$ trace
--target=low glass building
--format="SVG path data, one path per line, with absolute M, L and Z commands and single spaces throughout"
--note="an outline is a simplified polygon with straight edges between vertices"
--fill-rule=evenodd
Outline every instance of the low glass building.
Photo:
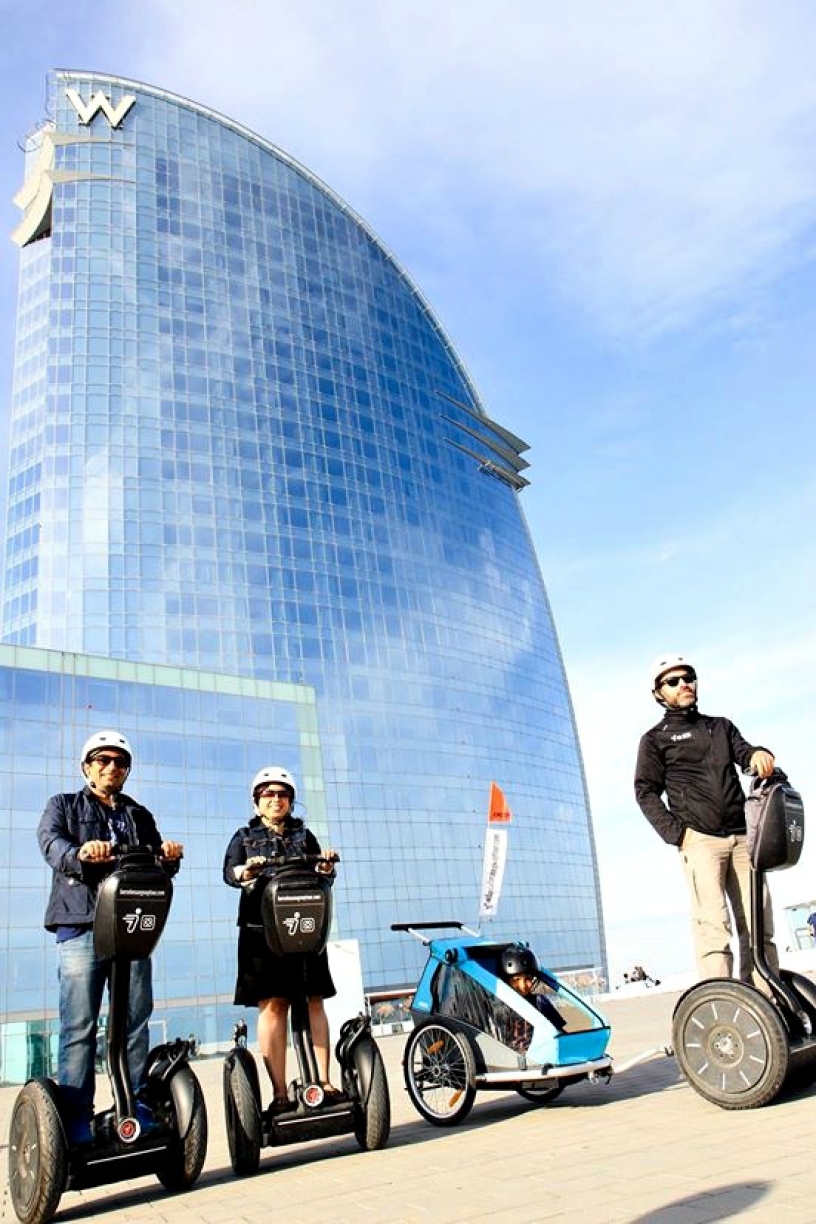
M 175 882 L 171 917 L 154 961 L 156 1035 L 196 1035 L 201 1044 L 222 1044 L 230 1037 L 237 1014 L 231 1003 L 236 964 L 237 892 L 220 882 L 227 837 L 251 815 L 247 782 L 273 741 L 294 768 L 309 798 L 309 824 L 326 841 L 325 790 L 314 689 L 308 687 L 38 649 L 0 645 L 0 698 L 4 714 L 0 727 L 0 837 L 7 849 L 0 875 L 0 1081 L 21 1078 L 41 1057 L 47 1069 L 54 1065 L 56 1026 L 56 954 L 53 936 L 43 930 L 43 911 L 52 877 L 33 836 L 48 795 L 84 786 L 77 756 L 88 734 L 104 726 L 127 727 L 136 758 L 126 790 L 153 812 L 163 836 L 184 842 L 185 858 Z
M 190 846 L 180 887 L 198 881 L 187 923 L 214 923 L 205 973 L 179 933 L 168 932 L 167 963 L 177 938 L 195 1009 L 232 989 L 232 896 L 219 879 L 228 834 L 248 815 L 245 790 L 256 768 L 276 761 L 298 771 L 309 818 L 344 856 L 336 898 L 336 935 L 360 941 L 366 987 L 383 990 L 415 979 L 422 949 L 389 930 L 393 921 L 453 919 L 477 923 L 488 795 L 495 780 L 513 812 L 507 869 L 494 933 L 524 935 L 553 968 L 604 970 L 605 956 L 592 832 L 576 729 L 552 615 L 521 505 L 528 467 L 521 438 L 489 416 L 448 337 L 416 286 L 363 220 L 313 174 L 257 135 L 207 108 L 153 87 L 116 77 L 59 71 L 49 76 L 48 117 L 28 139 L 17 231 L 21 267 L 10 441 L 1 641 L 28 652 L 24 669 L 8 662 L 15 702 L 36 688 L 40 733 L 33 741 L 14 724 L 0 761 L 28 797 L 9 801 L 18 853 L 31 865 L 34 825 L 48 791 L 79 786 L 75 756 L 89 728 L 115 724 L 138 744 L 133 791 Z M 43 940 L 23 971 L 38 982 L 24 993 L 31 1014 L 49 1004 Z M 38 866 L 19 911 L 29 923 L 45 905 L 46 872 Z M 105 707 L 84 698 L 92 677 L 110 697 Z M 294 716 L 308 708 L 313 722 L 305 733 Z

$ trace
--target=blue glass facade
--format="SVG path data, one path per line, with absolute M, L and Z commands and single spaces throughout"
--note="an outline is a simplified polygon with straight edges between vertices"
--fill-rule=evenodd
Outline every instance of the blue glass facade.
M 46 1037 L 53 1056 L 56 1036 L 56 956 L 53 938 L 41 925 L 51 877 L 33 837 L 47 795 L 83 786 L 77 758 L 84 737 L 103 725 L 127 726 L 137 757 L 127 790 L 154 813 L 163 836 L 183 841 L 187 853 L 176 881 L 172 916 L 154 961 L 155 1023 L 173 1035 L 195 1032 L 203 1043 L 224 1043 L 238 1015 L 231 1003 L 235 971 L 236 893 L 219 882 L 227 836 L 249 816 L 248 782 L 272 741 L 297 773 L 309 798 L 307 819 L 321 841 L 328 837 L 315 692 L 303 687 L 8 645 L 0 647 L 0 699 L 4 713 L 0 729 L 0 839 L 7 848 L 0 874 L 0 1080 L 22 1078 L 32 1059 L 18 1039 L 35 1037 Z
M 374 987 L 406 982 L 416 973 L 417 950 L 388 931 L 393 920 L 476 916 L 489 782 L 501 784 L 515 816 L 497 930 L 523 931 L 551 964 L 601 967 L 605 961 L 592 836 L 576 730 L 551 612 L 520 504 L 524 443 L 488 416 L 450 342 L 415 286 L 362 220 L 304 168 L 248 130 L 190 101 L 120 78 L 58 72 L 49 79 L 49 123 L 30 140 L 17 237 L 22 262 L 12 418 L 2 636 L 5 643 L 297 686 L 314 690 L 330 836 L 345 860 L 337 900 L 338 933 L 361 941 L 366 985 Z M 285 758 L 286 746 L 271 729 L 246 769 Z M 200 827 L 222 841 L 236 821 L 223 807 Z

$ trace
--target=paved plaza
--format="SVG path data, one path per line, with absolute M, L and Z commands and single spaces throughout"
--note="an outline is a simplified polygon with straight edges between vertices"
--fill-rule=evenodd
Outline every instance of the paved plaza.
M 552 1105 L 537 1109 L 514 1093 L 480 1094 L 466 1123 L 448 1130 L 431 1127 L 416 1114 L 402 1085 L 401 1058 L 404 1036 L 381 1038 L 392 1097 L 392 1135 L 387 1149 L 362 1153 L 352 1137 L 263 1151 L 258 1175 L 236 1180 L 230 1166 L 223 1118 L 220 1059 L 200 1059 L 193 1063 L 207 1097 L 210 1131 L 208 1155 L 199 1184 L 186 1195 L 170 1196 L 153 1177 L 63 1196 L 57 1221 L 89 1219 L 118 1224 L 268 1224 L 279 1220 L 291 1224 L 410 1224 L 562 1222 L 585 1224 L 692 1224 L 735 1219 L 772 1224 L 816 1224 L 816 1164 L 813 1153 L 816 1089 L 751 1112 L 727 1112 L 705 1102 L 685 1084 L 672 1057 L 659 1056 L 618 1074 L 609 1083 L 569 1087 Z M 669 1043 L 674 993 L 649 993 L 635 998 L 614 998 L 602 1006 L 613 1026 L 611 1051 L 620 1065 L 639 1053 Z M 14 1220 L 6 1184 L 8 1120 L 16 1089 L 0 1089 L 0 1136 L 4 1140 L 2 1220 Z

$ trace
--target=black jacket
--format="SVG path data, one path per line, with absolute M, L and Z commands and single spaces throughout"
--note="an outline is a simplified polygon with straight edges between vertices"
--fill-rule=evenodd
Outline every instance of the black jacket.
M 116 867 L 115 863 L 80 862 L 78 855 L 81 845 L 90 840 L 113 840 L 106 807 L 86 787 L 79 792 L 54 795 L 48 801 L 38 826 L 37 835 L 40 848 L 53 873 L 50 897 L 47 905 L 44 926 L 52 932 L 60 926 L 92 926 L 98 884 Z M 159 852 L 162 840 L 153 816 L 147 809 L 122 793 L 117 802 L 131 816 L 139 845 Z M 179 862 L 162 864 L 168 875 L 177 874 Z
M 754 752 L 761 749 L 748 743 L 731 721 L 723 717 L 703 715 L 694 707 L 687 710 L 668 709 L 659 723 L 642 736 L 638 753 L 635 778 L 635 796 L 641 810 L 663 839 L 670 844 L 679 845 L 687 828 L 710 835 L 723 836 L 745 832 L 744 795 L 735 766 L 746 769 Z M 665 793 L 669 804 L 662 800 Z

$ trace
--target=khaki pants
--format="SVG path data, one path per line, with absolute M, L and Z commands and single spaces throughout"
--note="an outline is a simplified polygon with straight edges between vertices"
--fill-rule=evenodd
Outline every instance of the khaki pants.
M 680 847 L 682 860 L 691 898 L 693 938 L 697 969 L 701 978 L 732 977 L 734 968 L 731 936 L 736 930 L 739 946 L 739 979 L 767 989 L 758 974 L 754 979 L 750 945 L 750 864 L 745 835 L 715 837 L 687 829 Z M 770 895 L 766 884 L 763 902 L 765 936 L 764 951 L 769 967 L 776 972 L 779 968 L 778 955 L 773 939 L 773 919 Z

